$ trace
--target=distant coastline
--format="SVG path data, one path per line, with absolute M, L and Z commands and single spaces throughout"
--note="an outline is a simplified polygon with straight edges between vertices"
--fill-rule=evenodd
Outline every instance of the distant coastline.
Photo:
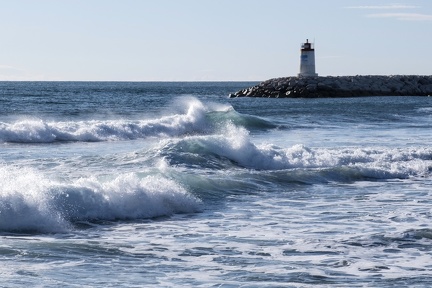
M 372 75 L 362 76 L 358 75 L 356 76 L 327 76 L 305 77 L 293 77 L 275 78 L 264 81 L 254 86 L 241 90 L 229 95 L 230 98 L 243 97 L 289 98 L 325 98 L 348 97 L 379 96 L 432 96 L 432 76 L 408 75 L 398 75 L 384 76 Z

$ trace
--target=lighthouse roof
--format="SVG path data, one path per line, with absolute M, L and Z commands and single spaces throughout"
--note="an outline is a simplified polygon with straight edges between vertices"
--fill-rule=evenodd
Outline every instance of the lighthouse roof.
M 314 50 L 314 46 L 313 43 L 309 43 L 307 39 L 307 42 L 306 43 L 302 43 L 301 46 L 301 50 L 304 51 L 312 51 Z

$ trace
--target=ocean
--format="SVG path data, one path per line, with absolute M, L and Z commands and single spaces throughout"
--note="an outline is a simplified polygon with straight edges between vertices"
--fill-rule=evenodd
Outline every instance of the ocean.
M 429 287 L 432 283 L 432 97 L 376 97 L 313 99 L 228 98 L 228 94 L 258 84 L 248 82 L 0 82 L 0 287 L 388 287 Z

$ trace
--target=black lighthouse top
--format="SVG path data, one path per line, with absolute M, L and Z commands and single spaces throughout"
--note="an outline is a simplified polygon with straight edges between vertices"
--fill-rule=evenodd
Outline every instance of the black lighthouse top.
M 306 43 L 303 43 L 301 47 L 301 51 L 314 51 L 314 48 L 312 43 L 309 43 L 309 42 L 307 38 Z

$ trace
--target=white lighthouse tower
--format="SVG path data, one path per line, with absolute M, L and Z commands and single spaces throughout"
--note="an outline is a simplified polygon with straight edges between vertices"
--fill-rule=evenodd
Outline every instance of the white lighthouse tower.
M 313 43 L 309 43 L 308 39 L 307 38 L 306 43 L 302 43 L 301 47 L 300 68 L 300 72 L 298 76 L 308 77 L 313 76 L 318 76 L 318 75 L 315 71 L 315 55 Z

